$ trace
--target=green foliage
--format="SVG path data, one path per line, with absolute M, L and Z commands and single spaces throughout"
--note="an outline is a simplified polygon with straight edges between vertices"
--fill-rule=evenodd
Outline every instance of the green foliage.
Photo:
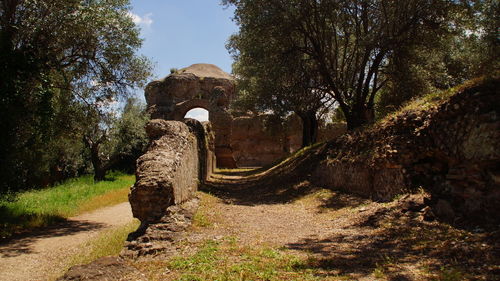
M 418 42 L 413 46 L 401 49 L 391 57 L 387 74 L 390 78 L 387 84 L 378 98 L 377 107 L 377 115 L 379 119 L 395 110 L 413 98 L 432 92 L 436 92 L 456 86 L 468 80 L 476 77 L 495 73 L 500 67 L 497 57 L 499 50 L 499 38 L 493 39 L 491 25 L 498 24 L 498 18 L 500 11 L 499 4 L 495 1 L 475 1 L 473 2 L 465 2 L 450 9 L 448 16 L 449 25 L 442 29 L 438 37 L 431 34 L 423 34 Z
M 237 114 L 240 112 L 245 112 L 243 113 L 250 112 L 256 114 L 265 111 L 265 107 L 259 106 L 258 95 L 253 92 L 244 89 L 245 82 L 243 80 L 239 80 L 237 84 L 237 94 L 236 98 L 232 101 L 231 106 L 231 110 L 233 114 Z
M 498 28 L 500 25 L 500 2 L 493 0 L 472 1 L 469 9 L 473 23 L 469 29 L 464 31 L 464 35 L 466 36 L 466 42 L 470 43 L 473 47 L 468 49 L 469 51 L 463 57 L 471 56 L 475 58 L 474 63 L 478 63 L 474 66 L 476 72 L 474 76 L 486 75 L 500 71 L 500 61 L 497 56 L 500 52 L 500 38 L 498 35 Z
M 122 115 L 119 117 L 113 125 L 112 132 L 110 136 L 111 149 L 110 154 L 117 155 L 118 159 L 116 163 L 111 168 L 120 170 L 129 173 L 134 173 L 136 161 L 145 151 L 148 144 L 148 138 L 145 129 L 146 124 L 149 120 L 149 116 L 146 112 L 146 109 L 144 104 L 135 99 L 129 99 L 124 107 Z
M 331 107 L 340 108 L 350 130 L 361 126 L 374 120 L 376 108 L 380 117 L 395 109 L 415 96 L 437 89 L 445 89 L 499 68 L 498 51 L 499 43 L 498 32 L 499 6 L 498 1 L 446 1 L 442 0 L 422 1 L 378 1 L 301 0 L 268 2 L 263 0 L 226 0 L 222 3 L 235 5 L 235 20 L 240 26 L 239 33 L 231 37 L 228 47 L 236 60 L 234 68 L 240 79 L 240 87 L 245 91 L 237 105 L 247 108 L 263 107 L 270 108 L 278 114 L 288 111 L 296 111 L 298 105 L 310 106 L 312 94 L 327 93 L 320 101 L 326 101 L 326 96 L 336 101 Z
M 447 13 L 452 5 L 443 0 L 423 1 L 373 1 L 303 0 L 266 2 L 262 0 L 228 0 L 222 2 L 235 5 L 236 9 L 235 21 L 240 25 L 240 32 L 231 38 L 229 45 L 237 61 L 235 69 L 253 85 L 260 85 L 266 81 L 271 85 L 270 89 L 274 92 L 273 85 L 279 85 L 277 90 L 283 90 L 285 98 L 266 99 L 272 104 L 285 104 L 297 95 L 297 104 L 311 105 L 309 97 L 322 93 L 327 94 L 318 100 L 323 102 L 328 98 L 334 99 L 344 113 L 350 130 L 373 120 L 374 99 L 376 94 L 387 82 L 386 72 L 391 56 L 400 50 L 415 45 L 423 34 L 432 33 L 442 25 L 447 25 Z
M 105 127 L 103 120 L 112 112 L 109 105 L 127 96 L 130 89 L 142 86 L 150 74 L 151 67 L 147 59 L 135 54 L 142 42 L 139 36 L 139 31 L 128 14 L 130 9 L 128 0 L 95 1 L 67 0 L 53 0 L 45 1 L 29 0 L 21 1 L 15 0 L 0 2 L 0 132 L 0 192 L 29 188 L 54 182 L 66 177 L 76 175 L 87 170 L 86 159 L 80 156 L 83 150 L 81 129 L 97 121 L 101 127 Z
M 16 194 L 7 194 L 0 198 L 0 215 L 1 237 L 8 236 L 16 232 L 37 227 L 46 226 L 53 223 L 78 214 L 81 206 L 97 197 L 110 192 L 122 189 L 128 189 L 133 183 L 135 179 L 134 176 L 117 173 L 110 174 L 110 180 L 96 183 L 95 184 L 91 176 L 84 176 L 66 181 L 62 184 L 52 187 L 40 190 L 23 192 Z M 107 202 L 100 202 L 95 208 L 105 205 Z
M 270 31 L 267 27 L 275 18 L 264 19 L 249 11 L 255 18 L 248 18 L 253 22 L 239 22 L 241 26 L 240 33 L 232 36 L 229 41 L 227 47 L 234 58 L 233 71 L 238 78 L 238 86 L 239 94 L 232 107 L 241 111 L 261 112 L 266 111 L 272 113 L 275 119 L 282 119 L 278 122 L 282 124 L 291 113 L 295 113 L 301 118 L 303 127 L 303 146 L 316 142 L 318 133 L 318 119 L 323 111 L 331 104 L 331 97 L 320 88 L 318 74 L 311 69 L 313 66 L 311 57 L 282 43 L 288 41 L 287 36 L 294 36 L 287 33 L 281 33 L 274 31 Z M 252 23 L 261 20 L 265 21 L 258 25 Z M 240 11 L 245 14 L 247 11 Z

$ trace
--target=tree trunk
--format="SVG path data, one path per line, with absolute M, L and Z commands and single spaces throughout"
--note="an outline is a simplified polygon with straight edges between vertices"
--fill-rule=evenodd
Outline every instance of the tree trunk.
M 109 170 L 118 162 L 120 158 L 119 154 L 112 155 L 109 159 L 105 160 L 102 159 L 99 152 L 100 146 L 105 139 L 107 135 L 104 135 L 96 141 L 94 141 L 89 137 L 85 136 L 84 141 L 87 145 L 90 151 L 91 160 L 94 171 L 94 181 L 101 181 L 105 180 L 105 173 Z
M 366 125 L 374 123 L 375 117 L 374 111 L 373 107 L 369 107 L 365 105 L 360 105 L 362 106 L 357 106 L 352 109 L 351 112 L 346 113 L 345 111 L 344 114 L 346 117 L 347 125 L 347 129 L 350 131 L 357 129 Z
M 91 160 L 94 170 L 94 181 L 103 181 L 105 178 L 106 170 L 103 164 L 102 160 L 99 156 L 99 142 L 94 143 L 90 144 Z
M 107 171 L 101 167 L 97 168 L 94 165 L 94 180 L 95 182 L 104 181 L 105 179 L 105 175 Z
M 297 113 L 301 119 L 302 121 L 303 128 L 302 133 L 302 147 L 306 147 L 311 145 L 317 142 L 318 132 L 318 122 L 315 111 L 310 111 L 302 113 Z
M 105 176 L 106 172 L 108 169 L 107 165 L 104 164 L 103 161 L 99 155 L 99 147 L 104 137 L 102 137 L 98 140 L 97 141 L 93 141 L 90 137 L 84 136 L 84 141 L 89 149 L 90 151 L 91 161 L 94 171 L 94 181 L 97 181 L 96 182 L 105 180 Z

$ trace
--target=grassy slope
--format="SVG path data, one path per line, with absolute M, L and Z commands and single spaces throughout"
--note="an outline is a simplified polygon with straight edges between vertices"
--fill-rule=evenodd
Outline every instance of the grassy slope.
M 49 225 L 75 215 L 126 201 L 129 188 L 134 182 L 135 179 L 133 175 L 117 174 L 110 174 L 111 179 L 103 182 L 95 183 L 90 175 L 69 180 L 62 184 L 52 187 L 40 190 L 24 192 L 16 195 L 13 201 L 6 198 L 0 198 L 0 237 L 7 237 L 17 232 Z
M 428 110 L 433 107 L 439 106 L 441 104 L 447 101 L 454 95 L 466 89 L 482 84 L 491 79 L 498 79 L 498 74 L 495 78 L 487 77 L 480 77 L 473 79 L 467 81 L 462 84 L 456 86 L 445 90 L 436 91 L 419 96 L 411 100 L 405 104 L 400 108 L 392 113 L 388 114 L 388 115 L 377 122 L 379 124 L 384 124 L 389 119 L 394 118 L 400 115 L 403 115 L 408 112 L 414 112 Z

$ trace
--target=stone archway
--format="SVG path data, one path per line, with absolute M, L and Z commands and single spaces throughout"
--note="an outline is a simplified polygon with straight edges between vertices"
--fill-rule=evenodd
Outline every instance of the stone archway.
M 185 114 L 184 118 L 187 119 L 195 119 L 200 122 L 204 122 L 209 121 L 209 111 L 203 108 L 197 107 L 191 109 Z
M 231 145 L 232 123 L 232 118 L 227 109 L 234 95 L 235 89 L 235 85 L 233 77 L 216 66 L 209 64 L 197 64 L 181 69 L 159 81 L 154 81 L 148 84 L 146 88 L 145 93 L 149 113 L 153 119 L 161 119 L 182 121 L 186 113 L 190 110 L 197 107 L 203 108 L 209 111 L 209 120 L 212 124 L 215 134 L 215 152 L 217 160 L 217 166 L 224 168 L 236 168 L 236 163 L 233 157 Z
M 185 118 L 186 113 L 195 108 L 201 108 L 207 110 L 209 113 L 211 110 L 211 106 L 209 101 L 205 99 L 193 99 L 195 100 L 190 100 L 183 102 L 180 103 L 176 105 L 172 114 L 172 120 L 181 121 Z

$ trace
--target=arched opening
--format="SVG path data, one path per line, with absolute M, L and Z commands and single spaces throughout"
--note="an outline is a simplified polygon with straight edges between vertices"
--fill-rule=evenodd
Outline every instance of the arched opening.
M 184 118 L 190 118 L 195 119 L 201 122 L 208 121 L 209 121 L 209 111 L 203 108 L 197 107 L 190 110 L 185 114 Z

